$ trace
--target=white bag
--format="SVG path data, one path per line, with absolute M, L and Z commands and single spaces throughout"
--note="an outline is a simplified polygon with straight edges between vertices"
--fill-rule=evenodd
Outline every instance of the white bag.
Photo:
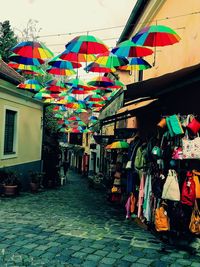
M 162 195 L 162 199 L 166 199 L 174 201 L 180 201 L 180 191 L 178 181 L 177 174 L 175 170 L 170 169 L 168 172 L 168 173 L 163 189 Z
M 127 169 L 131 169 L 132 167 L 132 160 L 131 160 L 129 161 L 128 161 L 125 168 Z
M 200 159 L 200 139 L 199 135 L 195 138 L 192 140 L 189 139 L 187 133 L 182 139 L 182 147 L 183 155 L 183 159 Z

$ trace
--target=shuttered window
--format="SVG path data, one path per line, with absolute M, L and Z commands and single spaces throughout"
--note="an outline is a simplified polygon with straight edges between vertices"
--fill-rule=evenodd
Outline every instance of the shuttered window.
M 11 154 L 15 153 L 14 148 L 14 144 L 15 130 L 15 126 L 16 116 L 17 112 L 12 110 L 6 110 L 5 125 L 4 145 L 4 154 Z

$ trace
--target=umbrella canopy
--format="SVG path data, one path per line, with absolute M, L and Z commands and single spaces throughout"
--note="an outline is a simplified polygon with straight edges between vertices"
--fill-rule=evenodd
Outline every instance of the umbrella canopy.
M 68 120 L 69 121 L 81 121 L 81 119 L 77 116 L 71 116 L 73 117 L 69 117 Z
M 53 57 L 53 53 L 43 44 L 35 41 L 26 41 L 18 44 L 11 49 L 14 53 L 24 57 L 33 58 L 44 59 L 48 59 Z
M 123 141 L 115 141 L 117 142 L 113 142 L 113 143 L 106 146 L 106 149 L 125 149 L 129 148 L 129 144 L 127 142 Z
M 25 72 L 30 72 L 30 74 L 37 73 L 39 75 L 44 75 L 45 73 L 42 69 L 37 66 L 29 65 L 22 64 L 13 62 L 9 62 L 8 64 L 11 68 L 19 70 Z
M 41 66 L 39 65 L 44 64 L 45 61 L 39 58 L 30 58 L 21 56 L 16 54 L 12 54 L 9 58 L 10 61 L 15 62 L 21 64 L 28 65 Z
M 89 120 L 93 121 L 97 121 L 99 119 L 95 116 L 91 116 L 90 115 Z
M 76 79 L 71 79 L 65 83 L 67 84 L 67 85 L 72 87 L 74 89 L 76 88 L 77 89 L 81 88 L 86 90 L 90 90 L 93 89 L 89 86 L 82 80 L 78 78 L 74 78 Z
M 132 58 L 130 59 L 129 60 L 129 64 L 125 66 L 121 66 L 117 68 L 120 70 L 127 70 L 131 72 L 134 70 L 144 70 L 148 69 L 152 67 L 148 62 L 141 58 Z
M 121 43 L 116 47 L 111 50 L 112 53 L 118 56 L 127 57 L 142 57 L 150 55 L 154 52 L 149 48 L 141 46 L 139 44 L 135 44 L 133 41 L 129 40 L 128 40 Z
M 105 100 L 102 96 L 97 94 L 92 94 L 94 95 L 90 95 L 85 98 L 85 101 L 90 102 L 100 102 L 104 103 L 105 101 Z
M 59 56 L 61 55 L 59 55 L 55 57 L 50 61 L 47 63 L 53 67 L 63 69 L 68 69 L 70 70 L 76 68 L 80 68 L 82 65 L 80 63 L 76 62 L 72 62 L 60 59 Z
M 33 91 L 38 91 L 43 88 L 43 85 L 38 82 L 37 80 L 33 79 L 28 79 L 30 80 L 25 80 L 24 82 L 19 84 L 17 87 L 23 89 L 27 89 Z
M 152 25 L 144 28 L 140 31 L 134 36 L 133 35 L 132 41 L 139 45 L 149 46 L 153 47 L 158 46 L 166 46 L 174 44 L 180 41 L 181 38 L 179 36 L 174 30 L 166 26 L 162 25 Z
M 92 62 L 94 63 L 91 63 L 86 67 L 83 69 L 87 72 L 93 72 L 102 73 L 106 73 L 115 72 L 116 70 L 113 66 L 112 68 L 96 63 L 97 62 Z
M 75 95 L 79 95 L 88 94 L 88 91 L 82 88 L 73 88 L 73 86 L 70 90 L 70 93 Z
M 39 100 L 48 99 L 46 98 L 51 98 L 50 94 L 42 92 L 39 92 L 35 94 L 34 97 L 35 98 Z
M 100 76 L 93 78 L 92 80 L 88 82 L 88 85 L 99 87 L 110 87 L 114 85 L 115 83 L 114 81 L 107 77 L 104 76 L 100 77 L 102 76 L 98 77 Z
M 80 113 L 87 113 L 87 110 L 82 108 L 78 108 L 80 109 L 75 110 L 75 113 L 79 114 Z
M 63 88 L 63 89 L 67 87 L 66 86 L 65 83 L 59 80 L 53 79 L 50 80 L 45 83 L 47 87 L 48 86 L 52 86 L 56 87 Z
M 121 81 L 117 80 L 115 80 L 114 83 L 115 84 L 109 87 L 112 89 L 120 89 L 124 87 L 125 86 Z
M 51 74 L 61 76 L 68 76 L 76 74 L 76 72 L 72 69 L 62 69 L 53 67 L 49 67 L 46 71 Z
M 96 61 L 95 59 L 95 63 L 97 63 L 106 67 L 111 68 L 117 67 L 119 66 L 123 66 L 128 64 L 128 60 L 124 57 L 120 56 L 120 57 L 115 54 L 112 53 L 108 51 L 108 52 L 103 53 L 98 55 Z
M 64 60 L 75 62 L 88 62 L 95 61 L 96 57 L 96 56 L 92 54 L 88 55 L 90 54 L 82 54 L 78 53 L 70 52 L 66 49 L 63 53 L 61 53 L 59 57 Z
M 65 46 L 68 51 L 71 52 L 82 54 L 99 54 L 108 51 L 108 47 L 99 39 L 91 35 L 80 35 L 82 36 L 78 36 L 73 39 L 68 43 Z

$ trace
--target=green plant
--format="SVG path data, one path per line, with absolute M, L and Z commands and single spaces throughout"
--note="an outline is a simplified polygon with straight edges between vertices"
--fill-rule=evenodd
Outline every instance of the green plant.
M 4 179 L 4 185 L 15 186 L 15 185 L 19 185 L 20 183 L 18 178 L 18 174 L 16 172 L 8 171 Z
M 40 172 L 38 172 L 30 171 L 30 175 L 31 183 L 35 183 L 40 184 L 44 174 Z

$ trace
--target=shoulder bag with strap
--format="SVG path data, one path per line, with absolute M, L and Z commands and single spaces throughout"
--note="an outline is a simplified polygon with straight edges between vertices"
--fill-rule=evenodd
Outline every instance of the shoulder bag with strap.
M 162 199 L 166 199 L 174 201 L 180 201 L 180 191 L 178 181 L 177 174 L 175 170 L 171 169 L 169 169 L 168 173 L 163 189 L 162 195 Z

